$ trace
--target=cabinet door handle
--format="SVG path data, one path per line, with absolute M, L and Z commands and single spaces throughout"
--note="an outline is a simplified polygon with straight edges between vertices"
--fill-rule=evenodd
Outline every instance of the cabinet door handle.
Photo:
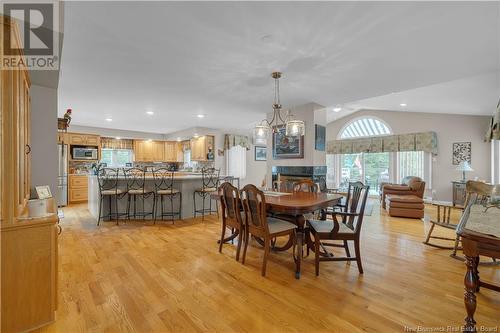
M 31 152 L 31 146 L 28 144 L 25 145 L 26 151 L 26 155 L 30 154 Z

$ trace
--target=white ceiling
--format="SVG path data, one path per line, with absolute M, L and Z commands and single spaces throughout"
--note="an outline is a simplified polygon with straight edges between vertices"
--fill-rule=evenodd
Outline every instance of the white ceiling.
M 274 70 L 283 70 L 282 103 L 286 106 L 315 102 L 330 107 L 340 104 L 351 111 L 359 107 L 390 109 L 399 108 L 400 99 L 407 100 L 409 110 L 421 112 L 472 113 L 484 114 L 489 103 L 496 104 L 494 93 L 498 94 L 498 71 L 500 67 L 500 3 L 496 2 L 369 2 L 276 2 L 205 2 L 201 3 L 147 2 L 67 2 L 65 10 L 65 33 L 59 94 L 59 114 L 63 114 L 66 108 L 73 108 L 73 124 L 162 133 L 167 133 L 195 126 L 229 129 L 249 128 L 271 109 L 273 89 L 270 73 Z M 156 112 L 153 116 L 146 116 L 147 109 Z M 207 115 L 204 119 L 197 119 L 198 112 Z M 105 117 L 113 117 L 113 123 L 104 122 Z M 468 94 L 469 87 L 477 87 L 477 91 Z M 348 111 L 341 111 L 329 119 L 340 116 Z
M 333 111 L 334 108 L 330 107 L 327 111 L 327 121 L 331 122 L 360 110 L 373 109 L 378 110 L 457 114 L 487 115 L 491 116 L 495 110 L 500 94 L 500 71 L 494 71 L 489 73 L 441 83 L 399 92 L 395 92 L 384 95 L 338 105 L 342 110 L 338 112 Z M 404 107 L 400 104 L 406 104 Z

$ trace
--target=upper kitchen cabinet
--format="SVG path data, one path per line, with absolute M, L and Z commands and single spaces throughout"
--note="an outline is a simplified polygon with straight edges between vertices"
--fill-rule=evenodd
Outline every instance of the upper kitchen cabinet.
M 160 141 L 140 140 L 134 140 L 134 160 L 137 162 L 157 162 L 164 161 L 164 155 L 165 151 L 164 142 Z
M 172 141 L 165 141 L 165 146 L 164 161 L 169 162 L 183 162 L 183 154 L 182 145 L 180 142 Z
M 99 146 L 100 142 L 100 136 L 96 135 L 85 134 L 73 133 L 68 133 L 69 139 L 69 144 L 72 145 L 93 146 Z
M 212 161 L 214 158 L 214 136 L 207 135 L 200 137 L 191 139 L 191 160 L 196 161 Z
M 68 134 L 64 132 L 58 132 L 57 135 L 57 140 L 58 144 L 68 144 Z

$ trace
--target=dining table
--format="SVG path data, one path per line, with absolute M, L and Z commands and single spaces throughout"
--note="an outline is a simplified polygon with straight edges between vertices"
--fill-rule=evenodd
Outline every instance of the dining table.
M 295 279 L 300 279 L 301 273 L 301 263 L 303 255 L 303 250 L 304 238 L 306 227 L 306 220 L 305 216 L 320 210 L 337 205 L 343 197 L 341 194 L 335 194 L 319 192 L 285 192 L 263 191 L 265 196 L 267 214 L 273 216 L 285 219 L 290 222 L 294 223 L 297 227 L 295 240 L 297 247 Z M 293 239 L 291 239 L 283 246 L 273 246 L 273 250 L 278 251 L 285 251 L 293 246 Z M 217 193 L 214 193 L 212 198 L 219 200 L 220 198 Z M 229 237 L 223 241 L 231 239 L 235 237 Z M 263 242 L 258 242 L 263 246 Z
M 464 302 L 467 314 L 463 331 L 468 332 L 476 332 L 476 323 L 474 316 L 476 309 L 477 303 L 475 294 L 480 291 L 480 287 L 500 292 L 500 286 L 480 280 L 478 268 L 480 256 L 485 256 L 493 258 L 500 258 L 500 203 L 492 206 L 488 206 L 477 204 L 471 204 L 466 209 L 457 228 L 457 233 L 461 238 L 463 250 L 466 260 L 466 273 L 464 279 L 465 292 L 464 293 Z

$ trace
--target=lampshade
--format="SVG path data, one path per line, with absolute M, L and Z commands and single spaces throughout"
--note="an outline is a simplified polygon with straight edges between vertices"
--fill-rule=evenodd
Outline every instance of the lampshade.
M 259 124 L 261 125 L 256 125 L 254 129 L 254 138 L 256 142 L 264 141 L 266 140 L 269 133 L 270 127 L 264 124 Z
M 305 125 L 303 121 L 299 120 L 288 120 L 286 124 L 286 135 L 289 136 L 300 136 L 304 135 L 305 131 Z
M 456 168 L 455 170 L 464 172 L 469 171 L 473 171 L 475 170 L 471 168 L 471 166 L 468 161 L 462 161 Z

